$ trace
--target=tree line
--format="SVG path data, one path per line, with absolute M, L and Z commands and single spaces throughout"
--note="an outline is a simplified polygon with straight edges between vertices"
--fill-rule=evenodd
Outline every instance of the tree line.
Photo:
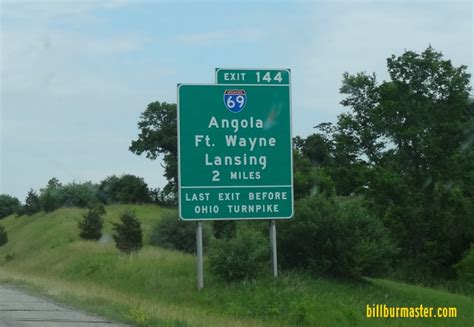
M 97 184 L 90 182 L 78 183 L 74 182 L 63 185 L 58 179 L 54 177 L 49 180 L 46 186 L 37 191 L 30 189 L 25 199 L 23 204 L 15 197 L 5 194 L 0 195 L 0 219 L 12 214 L 23 215 L 31 215 L 41 211 L 50 212 L 62 207 L 69 207 L 92 208 L 98 204 L 131 203 L 154 203 L 165 206 L 170 206 L 170 201 L 160 189 L 155 189 L 149 188 L 143 178 L 129 174 L 125 174 L 120 176 L 113 175 L 106 178 Z

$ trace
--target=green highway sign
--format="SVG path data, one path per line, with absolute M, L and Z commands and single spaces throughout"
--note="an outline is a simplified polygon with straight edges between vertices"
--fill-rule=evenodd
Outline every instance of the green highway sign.
M 290 85 L 290 69 L 234 69 L 216 68 L 215 72 L 216 78 L 216 84 L 241 84 L 264 85 Z
M 253 219 L 288 219 L 293 217 L 292 157 L 291 115 L 289 77 L 289 71 L 282 69 L 282 78 L 287 84 L 250 85 L 240 84 L 184 84 L 178 85 L 178 151 L 179 205 L 180 218 L 187 221 L 198 220 Z M 264 72 L 266 70 L 248 70 L 247 72 Z M 274 74 L 276 70 L 269 70 Z M 217 77 L 221 73 L 216 71 Z

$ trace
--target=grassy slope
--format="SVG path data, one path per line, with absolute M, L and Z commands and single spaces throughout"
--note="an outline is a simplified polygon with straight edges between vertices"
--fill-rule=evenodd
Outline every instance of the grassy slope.
M 29 285 L 60 300 L 112 318 L 140 325 L 199 326 L 287 326 L 300 325 L 335 326 L 365 325 L 414 326 L 448 325 L 471 326 L 474 321 L 474 299 L 470 297 L 382 280 L 369 280 L 365 283 L 353 284 L 313 278 L 299 274 L 291 273 L 284 275 L 275 282 L 269 278 L 255 282 L 226 285 L 206 273 L 204 291 L 197 292 L 195 286 L 195 260 L 192 255 L 146 246 L 137 254 L 126 256 L 119 253 L 114 247 L 111 236 L 111 222 L 118 220 L 119 213 L 126 209 L 135 210 L 144 228 L 146 242 L 153 225 L 159 219 L 164 209 L 154 206 L 130 206 L 119 205 L 107 207 L 105 231 L 106 236 L 100 243 L 80 241 L 77 235 L 77 223 L 81 218 L 82 210 L 73 208 L 61 209 L 49 214 L 42 213 L 29 217 L 9 217 L 0 222 L 7 228 L 10 240 L 8 244 L 0 248 L 0 279 Z M 365 306 L 374 303 L 382 303 L 395 306 L 423 305 L 428 306 L 457 306 L 459 318 L 454 319 L 399 319 L 385 320 L 364 318 Z M 16 257 L 8 263 L 5 258 L 9 254 Z

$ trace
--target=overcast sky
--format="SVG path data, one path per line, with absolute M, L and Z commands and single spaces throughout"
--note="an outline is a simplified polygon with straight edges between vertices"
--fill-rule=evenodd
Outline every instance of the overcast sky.
M 63 183 L 91 181 L 97 182 L 113 174 L 131 173 L 143 177 L 150 187 L 163 187 L 166 183 L 160 163 L 132 154 L 128 149 L 131 141 L 137 137 L 139 116 L 151 101 L 176 102 L 176 83 L 213 83 L 215 67 L 290 68 L 292 72 L 293 135 L 308 136 L 316 124 L 327 121 L 334 122 L 341 111 L 339 89 L 343 72 L 375 72 L 380 80 L 387 79 L 386 58 L 393 54 L 399 55 L 405 50 L 423 51 L 430 44 L 457 65 L 468 65 L 471 73 L 473 61 L 473 2 L 395 1 L 224 1 L 12 1 L 2 0 L 1 5 L 1 105 L 0 192 L 16 196 L 23 201 L 29 188 L 39 190 L 53 175 Z

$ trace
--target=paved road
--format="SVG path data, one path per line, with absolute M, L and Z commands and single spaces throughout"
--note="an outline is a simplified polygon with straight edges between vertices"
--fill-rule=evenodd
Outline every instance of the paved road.
M 120 325 L 114 324 L 102 318 L 96 317 L 55 304 L 52 302 L 44 299 L 29 295 L 24 292 L 4 285 L 0 285 L 0 327 L 120 327 Z

